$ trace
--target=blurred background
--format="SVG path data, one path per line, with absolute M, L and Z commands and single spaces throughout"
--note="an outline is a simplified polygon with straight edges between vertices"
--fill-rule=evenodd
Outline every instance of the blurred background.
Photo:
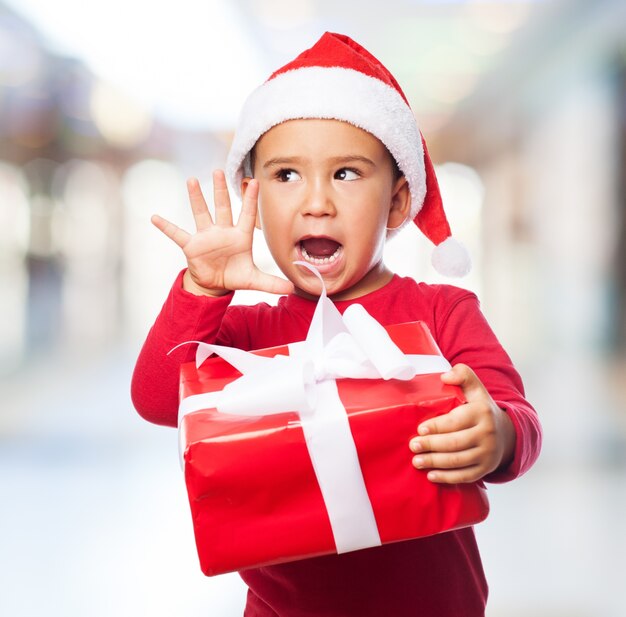
M 453 228 L 474 254 L 474 271 L 460 284 L 479 292 L 487 318 L 523 374 L 529 398 L 539 410 L 546 431 L 543 455 L 531 472 L 511 485 L 489 487 L 493 513 L 477 530 L 490 586 L 489 617 L 617 617 L 626 615 L 626 253 L 626 2 L 618 0 L 405 0 L 332 2 L 328 0 L 179 0 L 175 2 L 67 0 L 0 0 L 0 589 L 0 614 L 10 616 L 241 615 L 245 591 L 236 574 L 206 579 L 198 568 L 174 430 L 150 425 L 133 412 L 128 386 L 136 354 L 183 262 L 181 251 L 149 224 L 155 211 L 191 229 L 184 179 L 197 175 L 210 196 L 211 169 L 223 166 L 239 108 L 248 92 L 328 30 L 348 33 L 380 58 L 399 80 L 411 102 L 434 159 Z M 388 262 L 397 272 L 439 283 L 428 263 L 430 248 L 418 232 L 408 228 L 388 246 Z M 274 270 L 261 236 L 254 246 L 260 267 Z M 239 302 L 258 302 L 257 294 L 238 294 Z

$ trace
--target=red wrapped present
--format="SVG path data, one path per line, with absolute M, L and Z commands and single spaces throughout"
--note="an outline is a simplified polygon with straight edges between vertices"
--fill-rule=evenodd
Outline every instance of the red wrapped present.
M 425 324 L 416 322 L 382 328 L 376 321 L 374 327 L 350 326 L 335 339 L 323 334 L 325 327 L 312 324 L 306 342 L 250 352 L 204 345 L 197 362 L 182 365 L 180 435 L 185 479 L 191 507 L 196 543 L 203 573 L 211 575 L 422 537 L 475 524 L 488 516 L 488 501 L 483 483 L 451 485 L 434 484 L 412 466 L 408 443 L 423 420 L 446 413 L 464 402 L 460 388 L 442 384 L 439 374 L 448 368 Z M 322 298 L 316 312 L 337 328 L 341 317 L 329 300 Z M 198 367 L 211 352 L 218 351 L 224 358 L 211 358 Z M 380 348 L 386 344 L 391 350 L 391 362 Z M 356 358 L 364 346 L 367 359 Z M 320 309 L 323 300 L 331 305 Z M 349 340 L 354 333 L 358 343 Z

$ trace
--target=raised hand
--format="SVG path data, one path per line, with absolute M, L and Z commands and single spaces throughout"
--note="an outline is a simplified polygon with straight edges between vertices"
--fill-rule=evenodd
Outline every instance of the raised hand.
M 509 462 L 513 456 L 516 438 L 514 426 L 505 411 L 497 406 L 475 373 L 467 365 L 457 364 L 448 372 L 441 375 L 443 383 L 460 386 L 465 396 L 466 403 L 441 416 L 436 417 L 422 423 L 418 428 L 418 436 L 410 441 L 409 447 L 415 454 L 413 464 L 416 468 L 429 470 L 428 477 L 431 481 L 441 483 L 463 483 L 475 481 Z
M 213 174 L 215 213 L 215 221 L 213 221 L 197 179 L 187 180 L 187 186 L 191 207 L 196 227 L 196 233 L 189 233 L 162 217 L 154 215 L 151 220 L 154 225 L 181 248 L 187 260 L 188 268 L 184 275 L 183 286 L 186 290 L 199 295 L 219 296 L 238 289 L 252 289 L 280 294 L 293 292 L 293 286 L 289 281 L 264 273 L 257 268 L 253 261 L 252 248 L 258 197 L 258 181 L 251 180 L 243 198 L 241 213 L 237 222 L 233 224 L 232 210 L 224 173 L 217 169 Z

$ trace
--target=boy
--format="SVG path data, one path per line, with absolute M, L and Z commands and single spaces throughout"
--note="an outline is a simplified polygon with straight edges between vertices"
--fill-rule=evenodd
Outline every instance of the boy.
M 453 367 L 441 380 L 462 387 L 467 403 L 445 415 L 422 423 L 408 445 L 414 467 L 427 470 L 430 481 L 449 484 L 476 481 L 505 482 L 525 473 L 539 454 L 541 434 L 536 412 L 524 399 L 522 382 L 485 320 L 472 293 L 450 286 L 420 284 L 389 272 L 382 260 L 385 239 L 412 219 L 437 246 L 433 262 L 439 270 L 460 274 L 467 269 L 467 257 L 450 236 L 434 172 L 410 108 L 397 82 L 377 60 L 348 37 L 327 33 L 310 49 L 278 71 L 250 97 L 244 107 L 227 165 L 233 186 L 243 192 L 242 213 L 234 226 L 224 173 L 214 172 L 215 222 L 210 215 L 197 181 L 189 180 L 188 189 L 197 231 L 192 235 L 155 215 L 152 223 L 182 248 L 187 260 L 139 356 L 132 383 L 133 402 L 141 415 L 152 422 L 176 426 L 179 364 L 190 360 L 194 351 L 182 348 L 167 356 L 167 351 L 184 340 L 203 340 L 250 350 L 304 339 L 320 290 L 316 277 L 293 261 L 308 261 L 320 271 L 329 294 L 341 312 L 356 300 L 383 325 L 423 319 Z M 469 617 L 484 615 L 487 587 L 472 527 L 425 538 L 353 552 L 244 571 L 240 574 L 249 587 L 246 616 L 392 616 Z M 274 259 L 288 280 L 263 274 L 252 261 L 252 236 L 255 225 L 262 229 Z M 284 295 L 276 306 L 229 306 L 235 289 L 258 289 Z

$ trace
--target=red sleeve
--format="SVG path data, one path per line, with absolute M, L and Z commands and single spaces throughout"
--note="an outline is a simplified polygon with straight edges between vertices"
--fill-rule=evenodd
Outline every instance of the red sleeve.
M 504 469 L 496 470 L 483 479 L 489 482 L 498 483 L 509 481 L 524 474 L 534 463 L 540 452 L 542 437 L 541 427 L 536 411 L 526 400 L 522 381 L 509 356 L 504 350 L 480 310 L 478 300 L 474 294 L 465 292 L 448 305 L 447 314 L 438 322 L 436 336 L 443 355 L 453 364 L 464 363 L 473 369 L 498 406 L 506 411 L 513 423 L 516 434 L 516 443 L 513 461 Z
M 234 294 L 216 298 L 195 296 L 182 288 L 183 271 L 178 276 L 154 324 L 150 330 L 137 360 L 131 381 L 131 396 L 133 404 L 140 415 L 145 419 L 153 423 L 175 427 L 177 425 L 180 365 L 185 362 L 192 361 L 195 355 L 195 345 L 184 346 L 168 355 L 171 349 L 182 342 L 196 340 L 207 342 L 215 341 L 224 316 Z

